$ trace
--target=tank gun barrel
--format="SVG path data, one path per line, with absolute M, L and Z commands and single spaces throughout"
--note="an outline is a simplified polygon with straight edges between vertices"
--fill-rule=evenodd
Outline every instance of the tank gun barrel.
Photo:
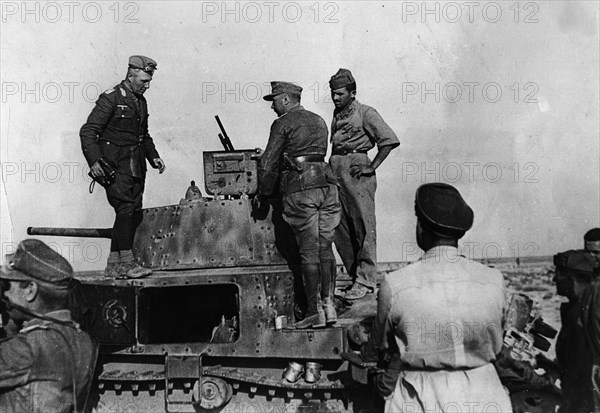
M 70 228 L 48 227 L 27 227 L 27 235 L 44 236 L 63 236 L 72 237 L 95 238 L 106 238 L 110 239 L 112 235 L 112 228 Z

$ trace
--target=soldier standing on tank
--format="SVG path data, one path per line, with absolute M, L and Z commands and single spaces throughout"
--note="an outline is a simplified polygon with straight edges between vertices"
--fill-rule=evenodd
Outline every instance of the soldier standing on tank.
M 267 147 L 262 155 L 258 171 L 259 183 L 259 194 L 255 199 L 258 204 L 263 203 L 265 198 L 274 195 L 278 181 L 279 191 L 283 197 L 283 218 L 291 226 L 300 249 L 302 279 L 307 300 L 306 318 L 294 324 L 296 328 L 316 328 L 336 323 L 337 317 L 333 301 L 336 265 L 332 247 L 334 230 L 340 220 L 340 207 L 337 184 L 329 166 L 324 159 L 326 153 L 328 132 L 325 121 L 318 115 L 304 109 L 300 104 L 302 88 L 295 84 L 284 82 L 271 82 L 272 93 L 263 98 L 268 101 L 272 101 L 272 108 L 279 117 L 272 123 Z
M 106 276 L 111 278 L 122 277 L 137 278 L 152 274 L 151 270 L 141 266 L 136 262 L 132 252 L 135 232 L 142 220 L 142 200 L 146 170 L 146 160 L 162 174 L 165 169 L 165 163 L 160 157 L 148 132 L 148 112 L 146 100 L 143 95 L 149 87 L 157 64 L 153 59 L 143 56 L 130 56 L 125 80 L 111 89 L 101 94 L 80 133 L 82 149 L 94 177 L 105 176 L 105 171 L 101 165 L 104 160 L 116 171 L 116 181 L 105 190 L 109 204 L 114 208 L 116 215 L 113 227 L 110 251 L 105 272 Z
M 83 412 L 87 395 L 92 381 L 97 354 L 97 346 L 88 334 L 80 330 L 78 325 L 72 320 L 67 304 L 73 279 L 73 270 L 67 260 L 41 241 L 34 239 L 26 239 L 20 243 L 14 253 L 6 255 L 6 260 L 0 271 L 1 296 L 7 307 L 10 318 L 19 329 L 17 333 L 0 342 L 0 410 L 4 413 L 60 413 Z
M 348 274 L 353 278 L 353 285 L 345 294 L 345 299 L 358 299 L 364 297 L 366 293 L 375 289 L 377 272 L 375 200 L 376 182 L 375 172 L 391 151 L 400 144 L 396 135 L 374 108 L 362 104 L 355 100 L 356 92 L 356 83 L 350 71 L 346 69 L 340 69 L 330 80 L 331 94 L 335 107 L 331 129 L 332 151 L 330 164 L 340 184 L 339 196 L 342 207 L 341 221 L 335 232 L 335 245 L 341 257 Z M 376 145 L 379 149 L 372 162 L 366 153 Z

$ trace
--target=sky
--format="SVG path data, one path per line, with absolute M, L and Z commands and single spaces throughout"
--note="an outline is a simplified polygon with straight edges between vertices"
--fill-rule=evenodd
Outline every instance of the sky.
M 203 183 L 202 151 L 221 150 L 214 115 L 219 115 L 236 148 L 265 148 L 270 126 L 276 115 L 261 97 L 269 92 L 270 80 L 293 81 L 304 88 L 302 106 L 331 122 L 333 109 L 327 80 L 341 67 L 351 69 L 358 84 L 357 100 L 375 108 L 399 136 L 401 143 L 377 170 L 378 186 L 376 200 L 379 262 L 416 260 L 414 194 L 419 185 L 429 182 L 444 182 L 455 185 L 475 212 L 474 226 L 462 240 L 462 251 L 473 259 L 544 255 L 581 247 L 584 232 L 600 225 L 599 41 L 597 1 L 476 1 L 472 2 L 350 1 L 179 2 L 175 1 L 91 2 L 40 2 L 2 1 L 1 6 L 0 47 L 1 107 L 0 117 L 1 199 L 1 254 L 10 253 L 26 235 L 27 226 L 111 227 L 115 215 L 100 187 L 88 193 L 89 179 L 78 135 L 99 94 L 123 80 L 129 55 L 150 55 L 159 65 L 146 97 L 149 107 L 149 130 L 168 170 L 162 175 L 151 169 L 146 180 L 144 207 L 178 204 L 192 179 Z M 46 241 L 66 256 L 77 270 L 103 269 L 108 254 L 109 240 L 47 237 Z

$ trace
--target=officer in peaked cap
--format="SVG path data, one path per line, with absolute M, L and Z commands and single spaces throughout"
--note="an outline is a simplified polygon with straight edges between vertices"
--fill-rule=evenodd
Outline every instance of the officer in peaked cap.
M 80 330 L 78 325 L 72 320 L 68 305 L 68 297 L 73 277 L 73 269 L 67 260 L 40 240 L 27 239 L 19 243 L 15 252 L 7 255 L 0 271 L 2 297 L 12 321 L 20 328 L 18 333 L 0 342 L 0 404 L 3 412 L 82 412 L 93 375 L 97 352 L 97 346 L 88 334 Z
M 561 304 L 560 310 L 561 318 L 561 327 L 556 342 L 556 355 L 561 382 L 563 401 L 560 411 L 571 412 L 585 412 L 598 411 L 594 404 L 594 384 L 592 378 L 593 366 L 600 363 L 600 349 L 598 324 L 600 320 L 600 302 L 597 278 L 600 274 L 600 260 L 597 255 L 589 251 L 581 250 L 570 250 L 554 255 L 555 274 L 554 279 L 558 295 L 567 297 L 569 301 Z
M 271 126 L 269 139 L 258 168 L 259 194 L 255 200 L 279 194 L 283 195 L 283 217 L 292 229 L 299 247 L 301 262 L 302 281 L 306 298 L 305 317 L 295 324 L 296 328 L 316 328 L 335 323 L 337 319 L 333 298 L 335 283 L 336 264 L 332 247 L 334 231 L 339 222 L 340 212 L 337 182 L 333 176 L 330 166 L 325 162 L 328 132 L 326 123 L 320 116 L 303 108 L 300 103 L 302 88 L 295 84 L 287 82 L 271 82 L 272 92 L 263 98 L 272 102 L 272 108 L 278 116 Z
M 500 411 L 511 412 L 511 404 L 492 363 L 502 348 L 503 336 L 502 325 L 505 289 L 503 277 L 500 271 L 470 260 L 458 253 L 458 241 L 473 225 L 474 213 L 455 187 L 442 183 L 420 185 L 416 192 L 415 201 L 417 243 L 425 253 L 419 261 L 386 275 L 378 294 L 378 311 L 368 345 L 360 349 L 366 359 L 379 352 L 391 351 L 399 356 L 403 379 L 397 381 L 390 397 L 386 401 L 385 412 L 404 411 L 406 406 L 417 406 L 416 412 L 424 412 L 418 406 L 428 406 L 472 403 L 476 406 L 493 405 Z M 458 327 L 458 334 L 445 334 L 446 328 Z M 397 344 L 403 350 L 398 353 L 393 352 Z M 474 326 L 468 332 L 459 326 Z
M 148 74 L 153 75 L 155 70 L 157 70 L 157 63 L 152 59 L 148 57 L 139 55 L 134 55 L 129 58 L 129 68 L 138 69 L 143 71 Z
M 146 56 L 134 55 L 129 58 L 126 78 L 119 84 L 100 95 L 94 108 L 80 131 L 80 136 L 83 153 L 89 165 L 93 177 L 100 178 L 108 173 L 104 164 L 115 171 L 115 182 L 105 188 L 108 201 L 115 211 L 116 216 L 113 226 L 110 251 L 105 272 L 106 276 L 112 278 L 136 278 L 149 275 L 152 271 L 139 265 L 134 258 L 132 250 L 136 230 L 142 220 L 142 201 L 146 172 L 146 160 L 162 174 L 166 168 L 155 147 L 153 140 L 148 132 L 148 113 L 147 102 L 143 95 L 149 87 L 154 73 L 157 69 L 156 61 Z
M 330 78 L 331 97 L 335 106 L 331 130 L 332 152 L 329 162 L 340 184 L 340 198 L 342 205 L 341 222 L 335 232 L 335 245 L 341 257 L 348 274 L 353 278 L 353 284 L 345 294 L 345 299 L 359 299 L 375 289 L 376 285 L 375 279 L 377 275 L 375 197 L 377 183 L 375 172 L 391 151 L 400 144 L 397 136 L 374 108 L 360 103 L 356 99 L 356 82 L 350 70 L 342 68 Z M 377 153 L 372 161 L 366 153 L 377 145 Z
M 276 97 L 282 94 L 286 94 L 294 97 L 300 99 L 303 88 L 293 83 L 277 81 L 273 81 L 271 84 L 271 93 L 263 97 L 264 100 L 269 101 L 274 101 Z

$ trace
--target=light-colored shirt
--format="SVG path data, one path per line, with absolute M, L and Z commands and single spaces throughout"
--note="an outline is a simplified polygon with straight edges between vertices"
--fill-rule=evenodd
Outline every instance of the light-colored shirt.
M 331 137 L 333 148 L 333 154 L 337 151 L 353 151 L 366 152 L 371 149 L 376 145 L 379 147 L 390 145 L 397 146 L 400 144 L 398 137 L 386 122 L 382 118 L 376 110 L 370 106 L 364 105 L 355 100 L 346 107 L 339 111 L 335 110 L 332 125 L 332 130 Z
M 380 291 L 377 322 L 382 324 L 375 331 L 380 332 L 381 347 L 385 348 L 391 345 L 387 341 L 391 331 L 400 353 L 402 369 L 395 391 L 386 404 L 386 411 L 439 411 L 446 411 L 448 403 L 454 403 L 462 409 L 468 409 L 471 402 L 472 411 L 483 411 L 485 405 L 498 407 L 500 411 L 511 411 L 510 402 L 491 363 L 501 350 L 503 333 L 504 283 L 501 272 L 460 256 L 456 248 L 448 246 L 440 246 L 427 251 L 420 261 L 387 275 Z

